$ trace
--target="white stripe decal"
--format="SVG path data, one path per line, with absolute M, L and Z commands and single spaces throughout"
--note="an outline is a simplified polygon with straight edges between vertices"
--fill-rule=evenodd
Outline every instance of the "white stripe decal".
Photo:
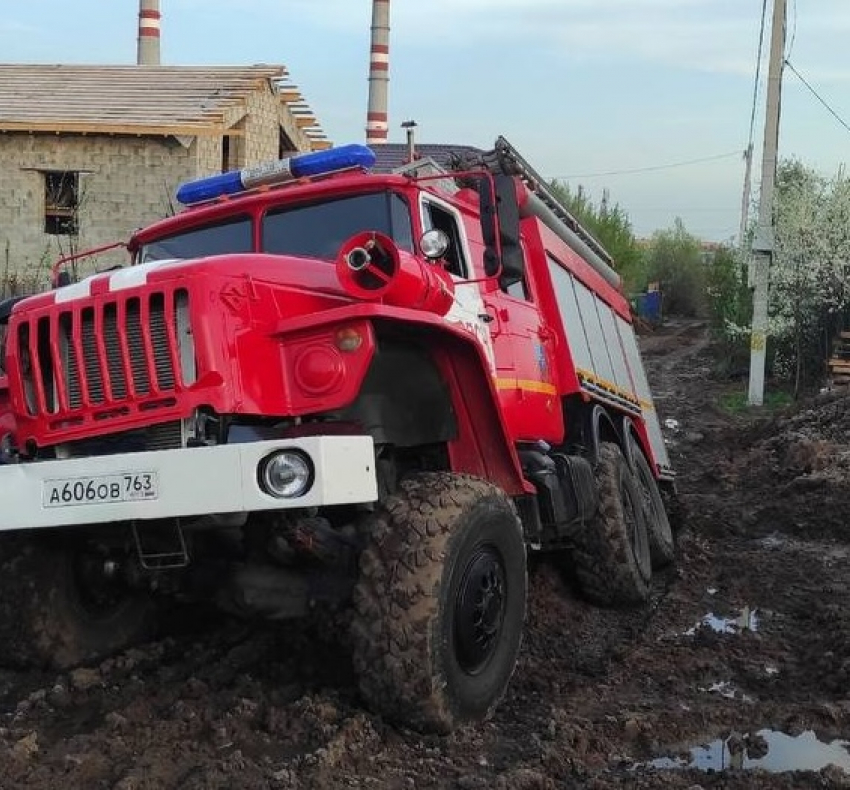
M 152 271 L 173 263 L 178 262 L 178 259 L 169 259 L 165 260 L 159 260 L 118 270 L 112 273 L 109 278 L 109 290 L 113 292 L 145 285 L 147 282 L 148 273 Z
M 91 294 L 91 277 L 79 282 L 57 289 L 54 293 L 54 303 L 59 304 L 74 301 L 78 299 L 89 297 Z

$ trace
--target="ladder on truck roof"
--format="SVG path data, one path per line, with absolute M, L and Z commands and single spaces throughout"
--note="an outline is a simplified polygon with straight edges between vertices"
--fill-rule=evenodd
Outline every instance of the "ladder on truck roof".
M 493 150 L 487 151 L 467 146 L 449 152 L 448 160 L 440 163 L 429 157 L 412 161 L 396 168 L 392 172 L 412 177 L 472 170 L 482 167 L 494 175 L 500 174 L 520 178 L 531 194 L 527 211 L 537 217 L 577 253 L 613 287 L 618 290 L 622 287 L 622 279 L 615 269 L 613 259 L 603 246 L 554 195 L 543 179 L 507 140 L 504 136 L 498 136 Z M 458 184 L 477 188 L 477 184 L 460 177 L 455 180 Z
M 504 137 L 500 136 L 496 141 L 494 150 L 499 168 L 504 174 L 519 176 L 526 186 L 574 233 L 609 266 L 613 266 L 613 259 L 598 240 L 568 211 L 547 186 L 545 181 Z M 492 164 L 488 162 L 489 168 L 493 169 Z

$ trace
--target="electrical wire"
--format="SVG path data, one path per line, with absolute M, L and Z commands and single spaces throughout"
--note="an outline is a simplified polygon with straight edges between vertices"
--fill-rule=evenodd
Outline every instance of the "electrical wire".
M 588 178 L 632 174 L 651 172 L 693 165 L 733 157 L 739 157 L 741 154 L 740 150 L 727 153 L 683 161 L 666 164 L 623 170 L 558 176 L 554 176 L 555 179 L 567 180 L 581 178 Z
M 830 105 L 798 71 L 791 63 L 789 59 L 785 59 L 784 63 L 795 75 L 812 94 L 826 109 L 847 131 L 850 131 L 850 126 Z
M 792 0 L 792 12 L 793 22 L 792 33 L 787 47 L 787 51 L 785 55 L 785 59 L 790 59 L 795 43 L 797 31 L 797 5 L 796 0 Z
M 760 81 L 766 26 L 767 10 L 767 0 L 763 0 L 758 49 L 754 82 L 750 124 L 749 130 L 748 151 L 750 150 L 754 140 L 754 135 L 755 123 Z

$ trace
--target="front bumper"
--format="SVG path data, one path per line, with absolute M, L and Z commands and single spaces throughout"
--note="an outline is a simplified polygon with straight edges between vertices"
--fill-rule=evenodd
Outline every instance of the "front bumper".
M 372 437 L 364 436 L 320 436 L 288 440 L 275 440 L 238 444 L 14 464 L 0 467 L 0 531 L 96 524 L 120 521 L 144 520 L 372 502 L 378 498 Z M 290 499 L 276 498 L 262 491 L 258 479 L 258 466 L 271 452 L 296 449 L 309 457 L 315 470 L 311 487 L 301 496 Z

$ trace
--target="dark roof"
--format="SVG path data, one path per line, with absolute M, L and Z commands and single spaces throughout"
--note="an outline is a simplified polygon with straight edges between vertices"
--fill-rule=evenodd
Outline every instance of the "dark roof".
M 390 172 L 408 163 L 408 144 L 374 144 L 370 146 L 376 156 L 376 162 L 373 168 L 375 172 Z M 442 167 L 448 169 L 452 153 L 467 153 L 478 154 L 485 153 L 480 149 L 467 145 L 437 144 L 415 144 L 416 159 L 425 159 L 429 158 Z

